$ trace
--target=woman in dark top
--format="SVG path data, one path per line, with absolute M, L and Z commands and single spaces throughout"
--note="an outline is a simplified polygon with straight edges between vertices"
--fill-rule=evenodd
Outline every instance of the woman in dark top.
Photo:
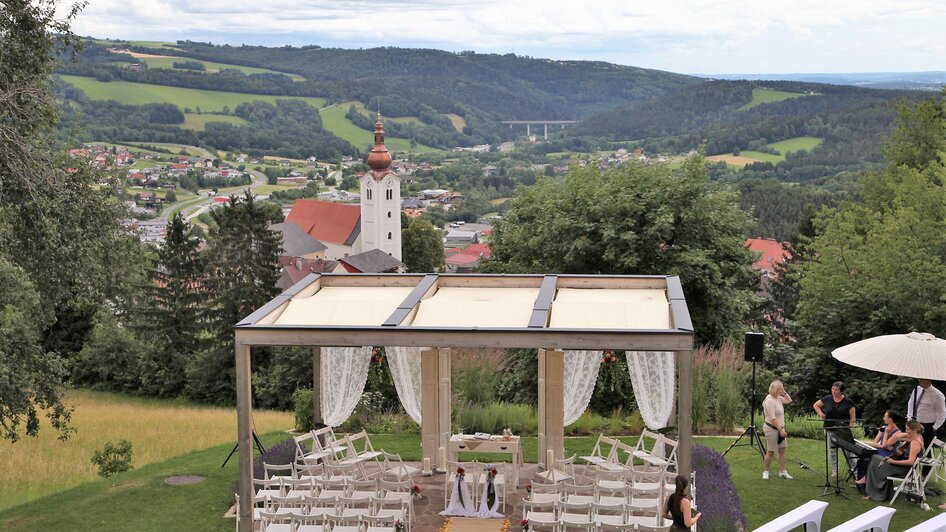
M 664 512 L 664 517 L 672 520 L 671 531 L 689 531 L 693 525 L 695 525 L 702 515 L 698 512 L 692 516 L 691 501 L 686 497 L 686 493 L 689 483 L 688 479 L 685 476 L 677 474 L 675 481 L 675 492 L 668 497 Z
M 837 456 L 838 447 L 836 443 L 836 439 L 843 439 L 853 443 L 853 436 L 849 427 L 854 425 L 856 417 L 856 411 L 854 402 L 843 394 L 844 388 L 844 382 L 839 381 L 832 383 L 831 394 L 820 399 L 813 404 L 813 408 L 824 421 L 825 435 L 828 442 L 828 449 L 831 461 L 831 471 L 833 475 L 838 471 Z

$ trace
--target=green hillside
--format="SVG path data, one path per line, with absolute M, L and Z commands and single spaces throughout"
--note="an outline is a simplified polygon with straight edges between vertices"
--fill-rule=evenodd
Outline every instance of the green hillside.
M 182 109 L 189 108 L 195 111 L 198 106 L 204 112 L 219 112 L 227 105 L 231 110 L 241 103 L 259 100 L 274 104 L 277 99 L 287 99 L 302 100 L 317 108 L 321 108 L 325 103 L 325 98 L 305 97 L 288 97 L 193 89 L 119 81 L 100 82 L 93 78 L 67 75 L 61 75 L 63 80 L 84 91 L 91 100 L 115 100 L 121 103 L 131 105 L 141 105 L 151 103 L 171 103 Z
M 758 88 L 752 88 L 752 100 L 741 107 L 737 110 L 742 111 L 764 104 L 777 102 L 800 97 L 807 95 L 803 93 L 796 93 L 770 89 Z
M 324 129 L 349 142 L 357 148 L 362 149 L 373 144 L 373 132 L 362 129 L 346 118 L 350 102 L 341 104 L 333 105 L 320 109 L 320 115 L 322 119 Z M 385 137 L 385 144 L 390 151 L 411 151 L 410 141 L 406 139 L 390 137 Z M 413 151 L 421 153 L 432 152 L 437 150 L 429 146 L 417 144 Z
M 196 131 L 204 131 L 208 122 L 223 122 L 239 126 L 246 125 L 248 122 L 244 119 L 237 116 L 219 114 L 205 113 L 200 114 L 192 113 L 185 113 L 185 121 L 180 127 Z

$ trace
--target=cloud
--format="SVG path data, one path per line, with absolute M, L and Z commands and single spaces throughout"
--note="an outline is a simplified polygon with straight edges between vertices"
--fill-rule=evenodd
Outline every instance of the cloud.
M 198 2 L 179 0 L 92 0 L 73 26 L 77 32 L 98 37 L 150 40 L 194 39 L 233 44 L 314 44 L 352 48 L 382 46 L 421 47 L 519 54 L 551 58 L 600 60 L 687 72 L 758 72 L 940 69 L 944 40 L 941 29 L 946 21 L 946 5 L 932 0 L 797 0 L 789 4 L 748 0 L 675 0 L 657 1 L 595 0 L 571 4 L 557 4 L 536 0 L 486 0 L 298 1 L 209 0 Z M 899 55 L 909 57 L 906 62 L 896 60 Z

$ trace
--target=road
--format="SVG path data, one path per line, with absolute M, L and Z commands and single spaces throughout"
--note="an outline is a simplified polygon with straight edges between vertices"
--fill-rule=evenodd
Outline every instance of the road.
M 183 214 L 185 219 L 189 220 L 201 214 L 212 202 L 215 196 L 207 196 L 208 190 L 199 190 L 200 197 L 179 204 L 169 209 L 164 209 L 158 219 L 166 224 L 170 217 L 179 211 Z M 217 196 L 227 196 L 233 194 L 242 194 L 243 190 L 248 189 L 252 190 L 267 182 L 267 177 L 262 173 L 248 168 L 244 170 L 252 176 L 252 180 L 251 184 L 247 186 L 233 187 L 223 189 L 219 189 Z M 185 148 L 195 148 L 194 146 L 176 145 Z M 196 148 L 202 150 L 207 151 L 200 148 Z

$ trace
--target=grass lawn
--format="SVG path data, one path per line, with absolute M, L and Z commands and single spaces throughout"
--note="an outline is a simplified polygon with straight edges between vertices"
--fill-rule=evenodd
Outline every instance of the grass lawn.
M 97 479 L 97 469 L 90 462 L 93 451 L 100 450 L 108 440 L 115 443 L 124 438 L 132 442 L 134 466 L 139 469 L 148 464 L 163 462 L 173 457 L 234 440 L 236 427 L 236 409 L 196 406 L 176 401 L 161 401 L 83 390 L 71 390 L 66 393 L 66 403 L 76 405 L 72 423 L 77 430 L 66 442 L 59 441 L 47 423 L 43 425 L 37 438 L 24 437 L 18 442 L 0 441 L 0 509 L 8 508 Z M 259 430 L 266 432 L 289 427 L 294 423 L 290 413 L 259 411 L 254 416 Z M 43 511 L 52 517 L 57 514 Z
M 349 106 L 354 106 L 358 112 L 372 119 L 376 119 L 377 110 L 373 111 L 369 110 L 361 101 L 350 101 L 343 104 L 346 114 Z M 421 120 L 416 116 L 396 117 L 391 117 L 382 115 L 382 119 L 386 122 L 388 121 L 401 124 L 413 123 L 418 125 L 422 124 Z
M 216 73 L 226 69 L 238 70 L 246 74 L 259 74 L 263 73 L 278 74 L 284 75 L 296 81 L 303 81 L 305 78 L 296 74 L 286 73 L 267 69 L 237 65 L 220 63 L 184 57 L 170 56 L 162 56 L 160 57 L 143 57 L 142 60 L 151 68 L 182 70 L 190 70 L 188 69 L 177 69 L 173 67 L 173 62 L 196 62 L 204 64 L 207 73 Z M 134 57 L 140 54 L 133 54 Z
M 317 108 L 321 108 L 325 102 L 323 98 L 305 97 L 284 97 L 182 88 L 121 81 L 101 82 L 89 77 L 62 75 L 63 80 L 84 91 L 89 98 L 95 100 L 116 100 L 123 104 L 140 105 L 151 103 L 171 103 L 182 109 L 186 108 L 195 109 L 200 106 L 202 112 L 220 112 L 225 105 L 232 109 L 241 103 L 261 100 L 272 104 L 278 99 L 287 99 L 302 100 Z
M 348 102 L 321 108 L 320 113 L 323 122 L 323 126 L 326 130 L 347 141 L 357 148 L 362 149 L 373 144 L 373 132 L 361 129 L 345 117 L 352 102 Z M 406 152 L 411 150 L 409 140 L 400 138 L 386 136 L 385 141 L 386 147 L 392 151 Z M 417 143 L 413 151 L 417 153 L 426 153 L 440 151 L 434 148 Z
M 197 131 L 204 131 L 205 127 L 208 122 L 223 122 L 239 126 L 246 125 L 248 122 L 241 117 L 229 115 L 205 113 L 200 114 L 192 113 L 185 113 L 185 121 L 181 126 L 182 128 Z
M 273 185 L 265 184 L 259 186 L 254 189 L 255 194 L 260 195 L 268 195 L 276 191 L 285 191 L 297 189 L 305 187 L 303 186 L 305 185 L 295 184 Z
M 784 155 L 790 152 L 800 151 L 802 150 L 809 151 L 821 144 L 823 139 L 817 137 L 805 136 L 800 136 L 768 144 L 768 146 L 777 150 Z
M 765 89 L 761 88 L 753 88 L 751 101 L 737 109 L 739 111 L 750 109 L 756 106 L 768 103 L 772 103 L 782 101 L 788 99 L 806 96 L 804 93 L 798 93 Z
M 784 155 L 775 155 L 757 151 L 747 150 L 743 150 L 740 154 L 741 157 L 751 159 L 757 161 L 770 162 L 774 164 L 784 160 Z

